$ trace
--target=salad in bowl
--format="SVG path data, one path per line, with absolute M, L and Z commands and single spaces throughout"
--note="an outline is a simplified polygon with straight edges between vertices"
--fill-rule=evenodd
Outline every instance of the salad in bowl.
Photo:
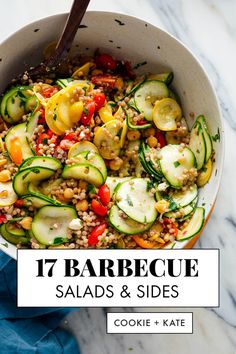
M 0 145 L 0 233 L 6 241 L 20 248 L 69 248 L 73 249 L 94 248 L 144 249 L 157 248 L 174 248 L 198 234 L 204 225 L 205 217 L 204 206 L 198 204 L 199 191 L 211 178 L 214 159 L 214 152 L 207 118 L 199 111 L 190 130 L 184 116 L 182 104 L 178 95 L 178 87 L 173 88 L 174 72 L 147 72 L 137 77 L 128 61 L 117 59 L 108 53 L 97 50 L 93 56 L 78 56 L 67 63 L 66 75 L 42 78 L 32 81 L 25 72 L 21 85 L 14 85 L 2 95 L 0 108 L 1 122 Z

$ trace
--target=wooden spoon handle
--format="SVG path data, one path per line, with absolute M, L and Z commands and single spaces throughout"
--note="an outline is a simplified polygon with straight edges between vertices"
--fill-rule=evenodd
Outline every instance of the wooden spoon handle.
M 57 44 L 56 48 L 53 54 L 47 61 L 46 66 L 50 67 L 57 66 L 62 59 L 66 56 L 70 48 L 83 17 L 89 4 L 90 0 L 74 0 L 72 7 L 67 19 L 65 26 Z

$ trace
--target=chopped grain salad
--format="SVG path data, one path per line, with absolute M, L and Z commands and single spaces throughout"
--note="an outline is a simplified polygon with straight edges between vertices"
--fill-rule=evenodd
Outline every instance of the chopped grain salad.
M 109 55 L 96 52 L 95 57 L 74 59 L 68 63 L 67 74 L 63 78 L 39 79 L 34 82 L 24 73 L 22 85 L 14 86 L 3 94 L 1 102 L 0 165 L 0 230 L 2 237 L 19 248 L 122 248 L 173 248 L 177 243 L 191 238 L 200 231 L 204 223 L 204 208 L 197 206 L 198 188 L 204 186 L 211 179 L 213 151 L 211 138 L 203 115 L 198 116 L 190 132 L 184 119 L 179 97 L 172 87 L 173 73 L 146 74 L 140 77 L 135 76 L 129 62 L 116 60 Z

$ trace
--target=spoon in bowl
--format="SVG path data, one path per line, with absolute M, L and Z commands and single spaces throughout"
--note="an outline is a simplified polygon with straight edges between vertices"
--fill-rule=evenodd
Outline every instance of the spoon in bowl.
M 43 76 L 47 76 L 53 72 L 56 72 L 67 55 L 73 42 L 74 38 L 83 18 L 84 15 L 89 4 L 90 0 L 74 0 L 64 28 L 55 48 L 54 52 L 51 54 L 49 58 L 45 60 L 37 66 L 33 67 L 26 71 L 27 76 L 31 78 L 31 79 L 36 77 Z M 22 75 L 20 75 L 14 82 L 22 80 Z

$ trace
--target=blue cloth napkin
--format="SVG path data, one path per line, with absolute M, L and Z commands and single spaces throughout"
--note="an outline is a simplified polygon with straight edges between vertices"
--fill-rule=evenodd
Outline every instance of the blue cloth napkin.
M 78 354 L 79 350 L 78 345 L 73 335 L 59 327 L 58 326 L 60 322 L 72 309 L 48 308 L 16 308 L 16 261 L 6 255 L 0 251 L 0 354 L 60 354 L 64 353 L 71 354 Z

